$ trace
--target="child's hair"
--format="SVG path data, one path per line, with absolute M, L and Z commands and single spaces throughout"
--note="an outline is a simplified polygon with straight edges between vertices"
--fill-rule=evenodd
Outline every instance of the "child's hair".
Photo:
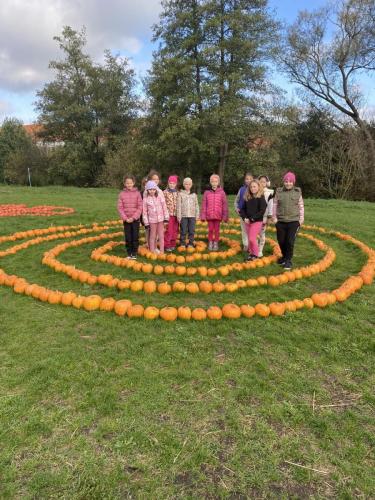
M 155 194 L 154 194 L 157 198 L 158 194 L 158 191 L 159 190 L 155 189 Z M 149 190 L 146 190 L 146 196 L 151 196 L 149 194 Z
M 210 184 L 211 182 L 215 177 L 218 181 L 219 186 L 220 184 L 220 176 L 216 174 L 212 174 L 210 177 Z
M 141 190 L 143 191 L 145 190 L 145 186 L 148 180 L 147 176 L 146 176 L 142 178 L 141 183 Z
M 195 187 L 193 181 L 190 177 L 187 177 L 183 179 L 182 185 L 182 189 L 186 189 L 184 187 L 185 181 L 190 181 L 192 185 L 191 186 L 190 193 L 194 193 L 195 191 Z
M 245 193 L 244 195 L 244 199 L 247 201 L 253 198 L 259 198 L 263 195 L 263 191 L 264 191 L 262 187 L 257 179 L 253 179 L 255 180 L 252 180 L 247 188 Z M 259 189 L 258 188 L 258 192 L 254 195 L 251 193 L 250 188 L 253 183 L 257 184 Z
M 130 174 L 126 174 L 125 176 L 124 174 L 123 181 L 124 185 L 127 179 L 131 179 L 132 180 L 134 184 L 136 184 L 136 180 L 134 176 L 135 175 Z
M 151 169 L 148 174 L 147 176 L 147 180 L 151 180 L 153 176 L 157 175 L 160 181 L 160 176 L 159 172 L 154 169 Z
M 258 178 L 259 182 L 262 178 L 266 179 L 267 182 L 270 182 L 270 180 L 268 176 L 263 174 L 264 175 L 259 175 Z
M 244 178 L 249 177 L 247 176 L 254 178 L 253 174 L 250 172 L 246 172 L 244 176 Z

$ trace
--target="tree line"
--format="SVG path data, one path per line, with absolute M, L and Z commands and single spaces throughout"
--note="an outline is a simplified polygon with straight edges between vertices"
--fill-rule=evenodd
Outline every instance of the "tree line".
M 0 132 L 0 182 L 26 183 L 28 167 L 35 184 L 60 184 L 84 186 L 120 186 L 124 172 L 140 176 L 153 167 L 166 176 L 171 173 L 193 177 L 198 191 L 203 189 L 210 173 L 217 172 L 223 180 L 229 193 L 235 191 L 245 171 L 269 175 L 275 182 L 286 169 L 294 169 L 307 196 L 319 196 L 375 200 L 375 124 L 363 117 L 364 104 L 359 84 L 363 75 L 372 76 L 375 69 L 375 5 L 373 0 L 343 0 L 311 12 L 303 11 L 292 25 L 283 26 L 269 9 L 267 0 L 167 0 L 162 2 L 162 11 L 159 21 L 153 28 L 154 51 L 151 68 L 142 83 L 142 91 L 128 60 L 105 51 L 103 64 L 95 63 L 86 51 L 86 33 L 67 26 L 56 39 L 63 57 L 49 64 L 55 76 L 36 95 L 37 122 L 42 125 L 38 138 L 46 144 L 61 143 L 59 147 L 41 147 L 32 142 L 16 119 L 5 119 Z M 278 71 L 299 87 L 300 104 L 290 103 L 274 82 Z

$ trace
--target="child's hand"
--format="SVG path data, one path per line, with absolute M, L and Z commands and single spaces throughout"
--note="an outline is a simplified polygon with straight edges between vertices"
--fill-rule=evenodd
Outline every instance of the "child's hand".
M 127 221 L 129 223 L 131 223 L 135 220 L 133 218 L 129 218 Z
M 275 225 L 278 221 L 276 217 L 273 217 L 272 220 Z
M 250 220 L 247 218 L 245 218 L 244 221 L 247 225 L 248 224 L 250 223 Z

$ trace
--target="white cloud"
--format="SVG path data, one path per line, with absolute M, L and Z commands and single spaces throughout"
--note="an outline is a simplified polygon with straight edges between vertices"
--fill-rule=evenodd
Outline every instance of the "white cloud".
M 114 52 L 130 55 L 137 55 L 145 44 L 151 39 L 151 25 L 157 21 L 160 10 L 160 0 L 109 0 L 105 2 L 98 0 L 4 0 L 0 3 L 0 89 L 13 92 L 24 92 L 40 88 L 50 76 L 48 65 L 50 60 L 59 57 L 58 43 L 52 37 L 60 34 L 65 24 L 79 31 L 83 25 L 87 28 L 88 51 L 95 60 L 101 60 L 104 49 L 108 48 Z

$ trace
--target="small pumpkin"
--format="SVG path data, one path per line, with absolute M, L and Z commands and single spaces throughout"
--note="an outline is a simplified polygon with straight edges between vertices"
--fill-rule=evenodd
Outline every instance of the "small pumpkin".
M 176 320 L 178 316 L 178 312 L 176 308 L 172 307 L 162 307 L 164 308 L 160 309 L 160 318 L 166 321 L 174 321 Z
M 241 309 L 238 305 L 231 303 L 227 304 L 225 304 L 222 308 L 222 312 L 224 317 L 230 319 L 236 319 L 240 318 L 242 313 Z
M 148 320 L 153 320 L 158 318 L 160 313 L 160 312 L 158 308 L 153 306 L 149 306 L 145 308 L 144 313 L 144 318 Z
M 206 319 L 207 318 L 207 314 L 205 310 L 202 308 L 196 308 L 194 309 L 193 309 L 191 314 L 191 318 L 197 321 L 201 321 Z

